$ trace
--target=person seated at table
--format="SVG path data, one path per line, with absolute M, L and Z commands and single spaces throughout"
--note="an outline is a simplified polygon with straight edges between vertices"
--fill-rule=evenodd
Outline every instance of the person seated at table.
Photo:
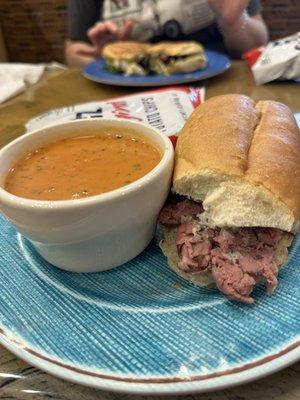
M 234 57 L 240 57 L 246 51 L 266 43 L 268 39 L 268 31 L 261 14 L 261 5 L 259 0 L 117 0 L 69 0 L 69 32 L 65 50 L 67 65 L 75 67 L 81 67 L 100 57 L 103 46 L 110 41 L 119 40 L 149 40 L 153 41 L 168 40 L 196 40 L 200 42 L 207 48 L 227 52 Z

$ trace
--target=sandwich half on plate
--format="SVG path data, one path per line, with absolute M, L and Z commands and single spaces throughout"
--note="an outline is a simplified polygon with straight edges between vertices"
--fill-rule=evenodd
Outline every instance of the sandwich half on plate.
M 205 68 L 207 64 L 207 60 L 204 53 L 204 48 L 200 43 L 193 41 L 184 41 L 182 42 L 162 42 L 153 45 L 147 50 L 150 57 L 149 66 L 151 71 L 155 73 L 167 75 L 177 73 L 184 73 L 193 72 Z
M 162 210 L 159 217 L 159 223 L 164 233 L 164 238 L 160 245 L 167 258 L 169 266 L 182 277 L 193 283 L 202 287 L 215 286 L 231 300 L 253 303 L 252 292 L 256 284 L 262 281 L 266 282 L 267 292 L 272 293 L 277 285 L 278 269 L 288 260 L 288 249 L 298 228 L 298 222 L 300 210 L 300 134 L 294 117 L 288 106 L 272 101 L 260 101 L 256 104 L 248 97 L 236 94 L 213 97 L 195 109 L 179 135 L 175 152 L 175 166 L 172 191 L 176 195 Z
M 148 58 L 147 49 L 149 48 L 150 44 L 131 41 L 119 41 L 108 44 L 103 48 L 102 55 L 105 60 L 105 64 L 107 69 L 112 72 L 121 73 L 125 75 L 137 75 L 142 76 L 148 74 Z

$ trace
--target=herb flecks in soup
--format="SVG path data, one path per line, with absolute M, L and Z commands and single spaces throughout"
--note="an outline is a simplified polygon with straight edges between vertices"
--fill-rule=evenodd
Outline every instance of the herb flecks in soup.
M 63 139 L 48 144 L 25 155 L 9 170 L 4 187 L 9 193 L 25 198 L 43 200 L 59 200 L 76 199 L 95 195 L 116 189 L 135 181 L 151 171 L 160 161 L 161 155 L 155 147 L 143 139 L 136 136 L 112 135 L 104 135 L 83 136 Z

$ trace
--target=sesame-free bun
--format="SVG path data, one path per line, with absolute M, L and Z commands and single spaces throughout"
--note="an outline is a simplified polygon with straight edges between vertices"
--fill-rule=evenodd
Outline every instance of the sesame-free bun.
M 211 98 L 195 109 L 180 133 L 175 150 L 175 166 L 172 191 L 198 201 L 202 201 L 206 215 L 217 227 L 239 227 L 254 226 L 278 228 L 289 232 L 293 230 L 299 218 L 300 210 L 300 135 L 295 119 L 290 109 L 283 104 L 272 101 L 260 101 L 256 104 L 247 96 L 236 94 L 230 94 Z
M 147 51 L 149 55 L 164 55 L 172 57 L 173 56 L 185 56 L 204 52 L 204 48 L 200 43 L 193 41 L 185 41 L 173 42 L 163 41 L 165 42 L 160 42 L 149 47 Z
M 147 43 L 138 42 L 132 41 L 118 41 L 111 43 L 107 44 L 103 49 L 102 54 L 104 58 L 107 58 L 112 60 L 116 60 L 133 61 L 144 56 L 147 50 L 151 45 Z

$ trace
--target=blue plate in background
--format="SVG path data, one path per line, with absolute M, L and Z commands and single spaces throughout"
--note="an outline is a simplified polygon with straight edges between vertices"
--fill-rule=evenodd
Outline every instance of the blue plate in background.
M 18 234 L 4 218 L 0 215 L 0 342 L 11 351 L 28 362 L 56 376 L 82 384 L 112 391 L 147 394 L 200 392 L 231 386 L 253 380 L 285 367 L 300 358 L 299 332 L 300 328 L 300 238 L 294 241 L 287 264 L 280 271 L 279 285 L 273 296 L 267 295 L 262 284 L 254 292 L 255 304 L 251 306 L 228 301 L 217 291 L 200 289 L 184 281 L 169 269 L 155 239 L 143 253 L 129 263 L 109 271 L 93 274 L 70 273 L 56 268 L 46 262 L 37 254 L 28 241 Z
M 227 55 L 210 50 L 206 50 L 205 53 L 208 60 L 208 64 L 205 69 L 196 71 L 191 73 L 180 73 L 167 76 L 150 74 L 145 76 L 124 76 L 123 74 L 113 73 L 109 71 L 105 68 L 105 61 L 102 59 L 95 61 L 85 67 L 83 73 L 85 77 L 94 81 L 110 85 L 146 87 L 153 86 L 162 86 L 194 82 L 215 76 L 223 72 L 229 68 L 231 64 L 230 60 Z

